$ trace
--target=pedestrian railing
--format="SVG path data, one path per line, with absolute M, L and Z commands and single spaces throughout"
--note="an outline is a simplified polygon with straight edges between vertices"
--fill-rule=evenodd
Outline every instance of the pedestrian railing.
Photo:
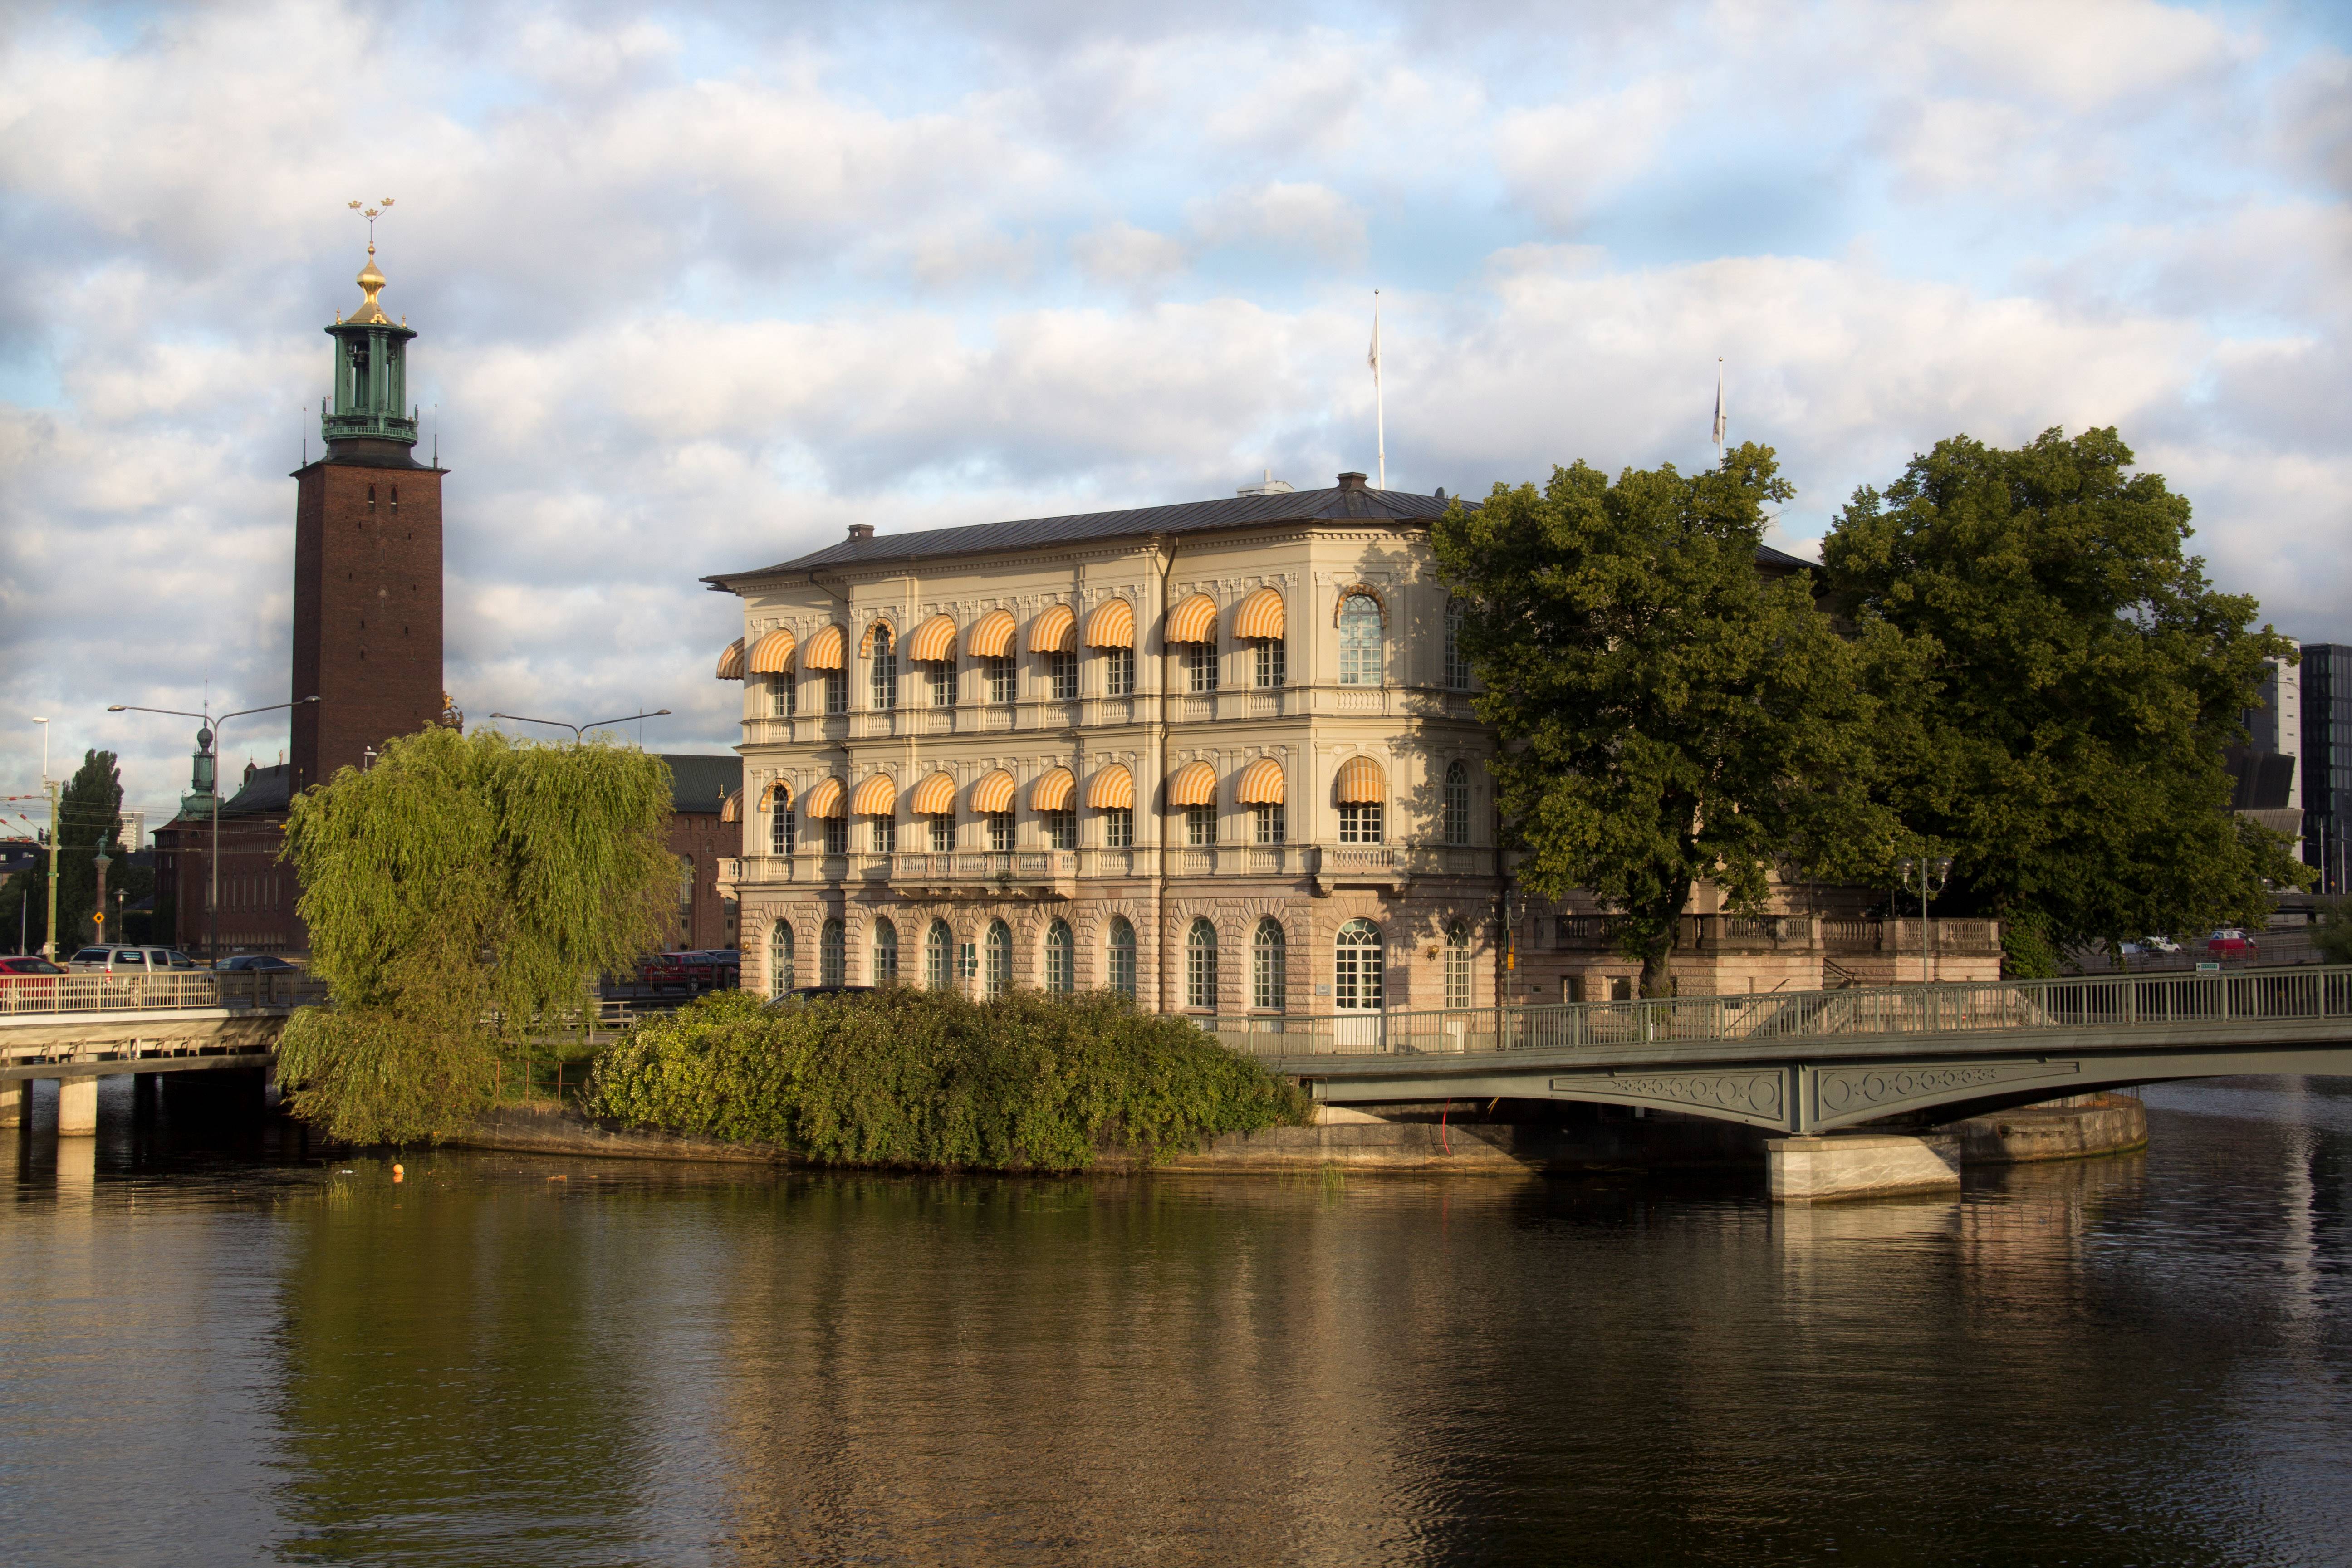
M 184 971 L 150 974 L 110 974 L 93 973 L 0 976 L 0 1016 L 112 1011 L 219 1008 L 279 1010 L 325 1000 L 325 984 L 302 971 L 235 972 Z
M 2352 1026 L 2352 966 L 2305 966 L 2288 970 L 1922 984 L 1889 988 L 1767 993 L 1475 1009 L 1296 1016 L 1202 1016 L 1194 1021 L 1224 1044 L 1263 1058 L 1336 1054 L 1411 1056 L 1633 1047 L 1936 1037 L 1956 1040 L 2025 1031 L 2210 1028 L 2225 1025 L 2340 1019 Z

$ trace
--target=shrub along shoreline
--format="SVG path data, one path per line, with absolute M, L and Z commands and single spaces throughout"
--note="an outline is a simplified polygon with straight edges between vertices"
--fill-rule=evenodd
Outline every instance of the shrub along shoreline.
M 1115 1151 L 1157 1163 L 1222 1133 L 1308 1123 L 1311 1107 L 1299 1089 L 1210 1039 L 1183 1020 L 1142 1013 L 1116 994 L 1058 996 L 1029 992 L 977 1003 L 957 993 L 891 988 L 856 996 L 772 1005 L 743 992 L 712 993 L 667 1017 L 642 1022 L 597 1058 L 583 1109 L 622 1126 L 772 1146 L 814 1163 L 947 1169 L 1076 1171 Z

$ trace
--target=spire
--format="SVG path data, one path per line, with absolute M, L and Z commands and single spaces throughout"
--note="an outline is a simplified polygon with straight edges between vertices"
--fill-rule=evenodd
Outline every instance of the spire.
M 372 207 L 353 199 L 348 205 L 369 220 L 367 259 L 356 280 L 364 296 L 359 307 L 348 316 L 339 315 L 328 331 L 338 342 L 331 410 L 321 417 L 331 458 L 382 448 L 373 447 L 352 447 L 350 443 L 387 443 L 412 447 L 416 441 L 416 420 L 407 408 L 405 343 L 416 334 L 402 321 L 395 322 L 383 310 L 378 297 L 387 283 L 376 262 L 374 222 L 394 201 L 387 196 Z

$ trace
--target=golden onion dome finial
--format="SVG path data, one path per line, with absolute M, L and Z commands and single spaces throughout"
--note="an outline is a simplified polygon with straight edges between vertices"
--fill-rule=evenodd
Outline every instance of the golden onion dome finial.
M 381 308 L 377 296 L 386 285 L 386 280 L 376 266 L 373 233 L 375 221 L 383 210 L 394 205 L 394 197 L 382 197 L 376 206 L 364 206 L 362 201 L 353 198 L 348 205 L 351 209 L 362 212 L 369 225 L 368 260 L 355 280 L 364 294 L 362 303 L 346 321 L 372 324 L 392 324 Z

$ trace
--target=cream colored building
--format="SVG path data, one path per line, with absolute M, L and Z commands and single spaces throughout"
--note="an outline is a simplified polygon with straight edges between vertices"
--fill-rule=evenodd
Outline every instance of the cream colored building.
M 1486 766 L 1496 739 L 1475 716 L 1426 533 L 1446 499 L 1371 489 L 1353 472 L 1325 490 L 1255 486 L 1231 500 L 887 535 L 859 524 L 842 543 L 774 565 L 707 579 L 742 601 L 745 634 L 721 656 L 719 676 L 744 682 L 742 856 L 735 873 L 747 988 L 899 983 L 1129 991 L 1149 1009 L 1232 1016 L 1458 1009 L 1622 994 L 1634 967 L 1610 951 L 1596 911 L 1507 905 Z M 1706 915 L 1702 894 L 1685 988 L 1821 984 L 1824 921 L 1816 913 L 1735 921 Z

